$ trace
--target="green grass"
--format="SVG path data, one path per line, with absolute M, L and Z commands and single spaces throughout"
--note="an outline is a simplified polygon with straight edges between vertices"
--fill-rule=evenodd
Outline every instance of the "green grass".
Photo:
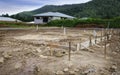
M 35 25 L 33 24 L 29 24 L 22 22 L 10 22 L 0 21 L 0 27 L 4 27 L 3 26 L 7 27 L 20 28 L 26 28 L 35 27 Z

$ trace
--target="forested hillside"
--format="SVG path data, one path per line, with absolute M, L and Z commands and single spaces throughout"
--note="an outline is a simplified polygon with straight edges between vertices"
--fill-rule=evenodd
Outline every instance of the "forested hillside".
M 107 19 L 116 17 L 120 16 L 120 8 L 119 10 L 120 6 L 120 0 L 93 0 L 91 1 L 86 3 L 80 4 L 64 5 L 60 6 L 50 5 L 43 6 L 43 7 L 32 11 L 24 12 L 19 13 L 14 15 L 11 15 L 12 18 L 14 18 L 24 21 L 31 21 L 33 20 L 33 16 L 34 14 L 38 14 L 40 13 L 53 11 L 58 12 L 64 13 L 78 18 L 84 17 L 97 18 L 102 18 Z

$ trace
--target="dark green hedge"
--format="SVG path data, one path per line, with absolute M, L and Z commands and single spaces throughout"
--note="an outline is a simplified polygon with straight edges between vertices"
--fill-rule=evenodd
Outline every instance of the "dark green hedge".
M 63 26 L 66 27 L 76 27 L 78 25 L 82 25 L 87 24 L 88 27 L 88 23 L 90 25 L 96 24 L 95 25 L 98 25 L 99 28 L 99 24 L 101 26 L 102 24 L 102 27 L 106 27 L 115 28 L 120 28 L 120 18 L 108 19 L 110 20 L 106 19 L 96 19 L 90 18 L 88 19 L 78 19 L 66 20 L 68 19 L 64 20 L 54 20 L 48 23 L 47 26 L 55 26 L 59 27 Z M 96 26 L 94 26 L 96 27 L 98 27 Z

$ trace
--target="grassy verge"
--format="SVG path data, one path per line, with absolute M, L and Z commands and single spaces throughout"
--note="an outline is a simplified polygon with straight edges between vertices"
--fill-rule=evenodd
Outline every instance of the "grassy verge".
M 29 24 L 22 22 L 12 22 L 0 21 L 0 27 L 7 27 L 20 28 L 30 28 L 35 27 L 35 24 Z

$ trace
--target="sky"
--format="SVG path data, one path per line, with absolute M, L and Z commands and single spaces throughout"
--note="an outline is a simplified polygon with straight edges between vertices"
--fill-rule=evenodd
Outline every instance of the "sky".
M 41 7 L 45 5 L 57 5 L 72 4 L 85 3 L 91 0 L 0 0 L 0 15 L 3 14 L 9 13 L 8 14 L 10 15 L 25 11 L 30 11 Z

